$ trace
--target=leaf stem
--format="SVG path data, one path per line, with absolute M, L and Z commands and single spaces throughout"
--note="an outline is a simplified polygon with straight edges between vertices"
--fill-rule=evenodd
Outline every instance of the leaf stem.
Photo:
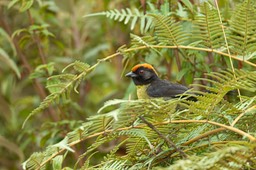
M 218 2 L 219 1 L 215 0 L 215 4 L 217 9 L 219 18 L 221 25 L 222 30 L 225 42 L 228 54 L 230 62 L 230 63 L 232 70 L 234 78 L 236 78 L 235 71 L 231 55 L 229 48 L 229 47 L 226 35 L 222 21 L 220 11 L 218 6 Z M 238 89 L 237 88 L 238 94 L 240 101 L 242 101 L 241 96 L 240 90 Z M 243 58 L 242 61 L 244 60 Z

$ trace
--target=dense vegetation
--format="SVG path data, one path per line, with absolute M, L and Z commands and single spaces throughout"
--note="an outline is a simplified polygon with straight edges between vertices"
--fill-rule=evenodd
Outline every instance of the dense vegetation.
M 255 121 L 256 107 L 256 8 L 254 0 L 211 0 L 207 1 L 187 0 L 174 1 L 154 0 L 128 1 L 118 0 L 114 1 L 54 0 L 5 0 L 0 2 L 0 59 L 2 63 L 0 67 L 0 122 L 2 126 L 0 130 L 0 169 L 108 169 L 233 169 L 256 169 L 256 125 Z M 161 77 L 189 86 L 192 93 L 184 94 L 183 98 L 168 100 L 157 99 L 147 100 L 137 100 L 134 86 L 131 81 L 123 76 L 133 65 L 144 62 L 151 63 L 156 67 Z M 185 100 L 191 96 L 196 97 L 197 101 Z

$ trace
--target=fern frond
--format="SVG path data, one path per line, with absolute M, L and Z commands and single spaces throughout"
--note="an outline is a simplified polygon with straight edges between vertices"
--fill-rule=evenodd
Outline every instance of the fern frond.
M 194 155 L 185 160 L 180 160 L 175 163 L 172 165 L 166 168 L 155 168 L 158 170 L 177 169 L 181 170 L 194 169 L 206 169 L 214 169 L 218 170 L 223 169 L 230 169 L 235 170 L 255 168 L 256 164 L 254 158 L 256 157 L 255 146 L 256 145 L 252 145 L 248 147 L 245 145 L 246 146 L 241 146 L 237 145 L 239 146 L 229 146 L 223 147 L 223 146 L 214 152 L 208 153 L 202 156 L 196 156 Z
M 146 46 L 150 48 L 151 48 L 151 45 L 155 45 L 156 43 L 155 37 L 153 37 L 149 35 L 148 35 L 141 37 L 138 36 L 133 34 L 130 34 L 132 39 L 131 42 L 131 48 L 136 47 L 142 46 Z
M 114 169 L 118 170 L 119 169 L 126 170 L 129 168 L 126 166 L 127 160 L 115 160 L 117 161 L 113 160 L 111 160 L 107 162 L 104 162 L 104 166 L 96 169 L 103 170 L 101 169 L 108 170 L 116 170 Z
M 242 4 L 237 6 L 231 19 L 230 23 L 228 38 L 232 53 L 244 56 L 249 55 L 255 52 L 256 50 L 256 31 L 255 27 L 256 23 L 256 17 L 255 2 L 250 0 L 245 0 Z
M 176 46 L 183 45 L 187 42 L 189 38 L 188 34 L 184 31 L 183 31 L 180 23 L 178 22 L 177 22 L 169 16 L 160 15 L 152 14 L 151 14 L 149 15 L 153 17 L 153 24 L 155 31 L 156 37 L 159 41 L 161 45 L 172 45 Z
M 212 5 L 208 2 L 204 2 L 201 6 L 201 13 L 196 16 L 194 30 L 192 36 L 193 37 L 203 42 L 199 45 L 212 49 L 218 49 L 224 46 L 224 38 L 222 34 L 221 24 L 219 20 L 218 13 L 218 12 L 213 5 Z
M 23 169 L 32 170 L 37 169 L 38 165 L 43 162 L 44 158 L 45 158 L 43 153 L 37 152 L 36 152 L 32 154 L 29 159 L 22 164 Z M 45 169 L 45 165 L 40 168 Z
M 125 8 L 127 9 L 121 9 L 120 11 L 116 9 L 108 11 L 97 13 L 85 15 L 84 17 L 101 16 L 105 16 L 108 18 L 115 20 L 119 22 L 124 22 L 124 24 L 127 24 L 129 21 L 131 24 L 131 30 L 133 30 L 140 19 L 140 29 L 141 33 L 144 33 L 148 31 L 152 23 L 152 17 L 145 15 L 137 9 L 136 8 L 132 10 L 129 8 Z
M 209 78 L 204 80 L 212 84 L 212 87 L 205 87 L 210 93 L 202 92 L 197 98 L 197 102 L 183 100 L 183 99 L 164 100 L 160 99 L 144 100 L 111 100 L 105 103 L 103 107 L 98 111 L 100 114 L 88 118 L 87 122 L 81 125 L 80 127 L 69 133 L 63 141 L 57 144 L 49 146 L 44 152 L 33 154 L 23 166 L 33 169 L 38 169 L 43 167 L 55 157 L 65 151 L 72 151 L 71 147 L 87 139 L 97 137 L 97 139 L 81 156 L 81 158 L 93 154 L 97 148 L 107 142 L 121 137 L 125 137 L 125 142 L 120 142 L 117 146 L 122 146 L 126 148 L 126 154 L 121 157 L 115 154 L 119 147 L 113 148 L 111 153 L 105 158 L 104 163 L 96 166 L 98 168 L 109 168 L 116 167 L 120 168 L 143 167 L 149 167 L 162 161 L 166 157 L 171 158 L 166 162 L 172 162 L 178 158 L 175 150 L 167 145 L 165 140 L 158 135 L 155 131 L 145 125 L 138 117 L 143 116 L 146 120 L 154 125 L 156 129 L 166 137 L 173 140 L 178 147 L 187 146 L 192 146 L 190 141 L 188 145 L 186 142 L 208 132 L 216 129 L 215 125 L 224 125 L 220 127 L 230 126 L 228 129 L 240 127 L 244 130 L 243 135 L 250 134 L 252 139 L 255 132 L 255 126 L 252 122 L 255 112 L 247 110 L 254 107 L 256 98 L 245 100 L 236 105 L 232 105 L 228 102 L 223 100 L 223 96 L 230 90 L 242 88 L 256 92 L 256 72 L 252 72 L 240 70 L 235 70 L 235 78 L 231 70 L 207 74 Z M 211 142 L 236 139 L 232 131 L 218 134 L 210 133 L 209 139 Z M 198 148 L 202 144 L 208 144 L 199 152 L 206 153 L 209 149 L 209 141 L 203 138 L 198 138 L 202 141 L 193 141 L 193 147 Z M 246 112 L 240 116 L 239 121 L 236 116 L 242 112 Z M 243 127 L 245 121 L 250 125 Z M 207 120 L 217 123 L 208 124 Z M 238 121 L 235 125 L 237 127 L 232 126 L 234 121 Z M 236 162 L 240 166 L 242 162 Z M 214 163 L 219 163 L 218 160 Z
M 65 100 L 70 93 L 72 89 L 77 92 L 76 88 L 77 88 L 80 83 L 87 74 L 89 70 L 89 65 L 85 63 L 79 62 L 81 61 L 76 61 L 65 68 L 64 70 L 65 70 L 72 65 L 74 69 L 79 72 L 77 75 L 73 74 L 65 74 L 55 75 L 48 78 L 47 83 L 47 87 L 51 94 L 46 97 L 40 104 L 40 105 L 29 114 L 25 120 L 22 126 L 23 127 L 24 127 L 29 118 L 45 109 L 50 106 L 53 102 L 59 102 L 61 98 L 62 99 Z
M 214 106 L 215 106 L 223 100 L 223 98 L 229 91 L 237 89 L 243 89 L 251 91 L 256 91 L 256 72 L 253 72 L 241 70 L 235 70 L 235 76 L 234 76 L 232 71 L 230 70 L 227 71 L 215 72 L 208 74 L 209 78 L 198 78 L 198 80 L 203 80 L 208 82 L 213 85 L 211 86 L 213 87 L 207 86 L 203 86 L 207 90 L 211 92 L 207 93 L 204 93 L 200 92 L 200 94 L 196 97 L 198 100 L 197 102 L 189 101 L 184 101 L 190 103 L 189 108 L 191 112 L 201 114 L 203 110 L 205 112 L 203 113 L 207 115 L 214 112 Z M 195 86 L 197 86 L 196 83 Z

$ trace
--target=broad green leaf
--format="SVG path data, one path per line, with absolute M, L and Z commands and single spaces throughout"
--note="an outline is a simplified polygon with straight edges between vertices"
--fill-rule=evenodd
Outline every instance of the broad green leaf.
M 63 158 L 64 160 L 63 155 L 59 155 L 52 159 L 52 162 L 53 160 L 52 166 L 54 170 L 61 170 L 62 168 Z
M 193 5 L 190 1 L 191 0 L 181 0 L 182 4 L 183 2 L 185 6 L 193 13 L 194 12 Z
M 5 38 L 9 43 L 12 49 L 13 53 L 14 56 L 18 55 L 16 53 L 16 49 L 13 43 L 11 38 L 8 34 L 7 32 L 6 34 L 6 31 L 4 29 L 0 28 L 0 34 L 2 37 L 6 37 Z
M 4 50 L 0 48 L 0 61 L 1 61 L 10 67 L 16 74 L 19 79 L 21 76 L 17 65 L 16 64 Z
M 8 9 L 14 6 L 17 2 L 22 1 L 20 0 L 11 0 L 11 1 L 8 5 Z
M 22 3 L 20 8 L 20 12 L 23 12 L 27 10 L 33 5 L 34 1 L 35 0 L 22 0 Z

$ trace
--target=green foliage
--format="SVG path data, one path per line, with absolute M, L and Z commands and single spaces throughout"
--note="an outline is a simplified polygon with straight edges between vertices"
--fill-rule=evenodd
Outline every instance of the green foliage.
M 201 156 L 192 156 L 188 159 L 186 160 L 182 160 L 178 161 L 175 165 L 172 165 L 166 168 L 156 168 L 156 170 L 181 169 L 179 170 L 194 169 L 202 169 L 202 167 L 205 169 L 232 169 L 236 170 L 243 169 L 250 169 L 254 163 L 253 157 L 255 157 L 255 152 L 253 149 L 254 146 L 250 147 L 242 145 L 224 147 L 224 149 L 221 145 L 217 147 L 216 151 L 214 151 L 205 155 Z
M 218 12 L 212 5 L 207 2 L 203 3 L 200 8 L 202 12 L 203 13 L 198 14 L 195 19 L 195 28 L 193 33 L 193 37 L 198 38 L 198 41 L 202 41 L 199 44 L 205 47 L 213 49 L 219 49 L 225 45 L 225 43 L 222 31 L 220 20 L 218 16 Z
M 233 105 L 234 109 L 230 111 L 231 107 L 227 104 L 232 105 L 222 98 L 228 91 L 243 88 L 256 92 L 256 76 L 255 72 L 248 72 L 236 70 L 235 79 L 231 71 L 224 71 L 221 73 L 211 73 L 206 81 L 211 81 L 214 87 L 207 87 L 210 92 L 201 92 L 201 96 L 197 96 L 198 102 L 175 99 L 166 101 L 161 99 L 143 100 L 113 100 L 106 102 L 104 106 L 98 111 L 101 114 L 88 118 L 88 122 L 67 135 L 65 143 L 61 142 L 62 145 L 58 144 L 50 146 L 46 151 L 40 154 L 36 153 L 37 162 L 33 164 L 34 156 L 33 154 L 25 165 L 29 169 L 39 168 L 45 166 L 44 160 L 48 160 L 62 152 L 67 151 L 73 151 L 68 148 L 84 140 L 96 137 L 98 137 L 82 156 L 84 157 L 96 151 L 98 147 L 114 139 L 118 140 L 125 136 L 125 142 L 120 142 L 120 144 L 113 148 L 102 163 L 96 166 L 100 169 L 110 168 L 119 169 L 129 169 L 135 167 L 145 168 L 146 167 L 159 166 L 163 158 L 170 154 L 170 159 L 163 162 L 171 162 L 178 159 L 179 155 L 172 148 L 168 148 L 165 140 L 160 137 L 151 129 L 143 124 L 138 117 L 142 115 L 154 125 L 158 128 L 160 132 L 170 137 L 175 136 L 173 139 L 177 145 L 181 147 L 186 142 L 202 134 L 215 129 L 211 124 L 219 123 L 219 127 L 229 126 L 232 132 L 244 135 L 234 127 L 228 125 L 236 119 L 238 113 L 247 112 L 247 108 L 254 107 L 256 102 L 254 97 L 249 103 L 243 101 Z M 233 162 L 229 168 L 232 169 L 234 163 L 239 168 L 245 164 L 250 163 L 251 157 L 255 155 L 254 151 L 255 146 L 246 142 L 240 146 L 236 145 L 232 147 L 228 147 L 224 149 L 212 152 L 210 148 L 205 150 L 205 141 L 195 142 L 188 151 L 187 155 L 194 154 L 190 150 L 197 148 L 207 155 L 202 159 L 202 155 L 193 157 L 189 160 L 183 160 L 189 169 L 193 163 L 196 168 L 205 165 L 204 167 L 210 167 L 225 166 L 230 162 L 224 161 L 224 165 L 221 160 L 232 160 Z M 220 134 L 221 139 L 215 138 L 220 135 L 214 134 L 211 138 L 213 149 L 216 141 L 216 147 L 218 146 L 218 142 L 233 140 L 233 135 L 229 136 L 229 132 Z M 121 157 L 115 154 L 121 146 L 126 148 L 126 154 Z M 115 105 L 120 105 L 118 108 L 102 114 L 103 111 Z M 201 121 L 205 125 L 193 125 L 193 121 Z M 177 162 L 173 167 L 177 168 L 183 163 Z M 241 150 L 243 150 L 243 159 L 236 158 L 241 155 Z M 248 138 L 255 141 L 255 138 L 249 135 Z M 188 107 L 184 111 L 181 106 Z M 243 123 L 239 121 L 238 126 Z M 59 149 L 52 149 L 58 146 Z M 255 164 L 249 165 L 247 166 L 255 166 Z M 191 124 L 185 125 L 186 122 Z M 178 108 L 177 104 L 181 105 Z M 248 149 L 247 145 L 251 146 Z M 200 162 L 198 160 L 205 160 Z M 193 161 L 198 163 L 194 164 Z
M 256 18 L 255 3 L 252 1 L 248 0 L 243 3 L 237 7 L 237 9 L 232 17 L 230 21 L 229 34 L 229 39 L 232 52 L 238 55 L 242 56 L 247 60 L 253 57 L 254 57 L 255 54 L 252 55 L 254 56 L 250 56 L 253 52 L 254 54 L 256 49 L 255 46 L 256 41 L 255 38 L 255 29 L 253 29 L 255 24 L 256 24 Z
M 43 102 L 40 105 L 40 106 L 33 110 L 29 115 L 24 122 L 22 128 L 30 117 L 48 107 L 54 102 L 59 102 L 62 100 L 64 101 L 70 98 L 70 94 L 72 89 L 78 93 L 77 88 L 86 75 L 89 70 L 89 65 L 85 63 L 83 63 L 79 61 L 75 61 L 75 62 L 67 66 L 63 71 L 72 66 L 78 73 L 77 75 L 71 74 L 65 74 L 55 75 L 48 78 L 46 87 L 50 92 L 51 94 L 45 98 Z
M 160 43 L 160 45 L 176 45 L 174 46 L 182 45 L 185 43 L 188 38 L 188 34 L 185 33 L 181 28 L 182 28 L 180 24 L 179 23 L 174 21 L 174 19 L 171 19 L 170 16 L 154 15 L 152 15 L 155 21 L 154 20 L 155 33 L 157 38 Z
M 231 4 L 220 1 L 215 4 L 205 1 L 200 4 L 193 3 L 188 0 L 173 1 L 156 4 L 148 1 L 127 1 L 126 5 L 118 1 L 97 1 L 86 2 L 81 0 L 71 1 L 11 0 L 13 1 L 0 3 L 5 12 L 0 11 L 0 35 L 0 58 L 5 64 L 1 65 L 0 84 L 1 89 L 0 102 L 0 121 L 5 128 L 0 130 L 0 164 L 9 169 L 17 169 L 22 164 L 23 169 L 157 169 L 241 169 L 252 169 L 256 167 L 255 156 L 256 127 L 255 122 L 256 105 L 255 40 L 256 20 L 255 16 L 256 10 L 254 1 L 246 0 L 239 4 L 235 1 L 229 1 Z M 160 77 L 174 79 L 184 84 L 192 84 L 190 90 L 179 98 L 168 100 L 159 99 L 141 100 L 134 99 L 134 84 L 128 85 L 128 80 L 119 77 L 135 64 L 148 61 L 157 68 Z M 106 16 L 107 20 L 98 16 Z M 126 27 L 129 22 L 130 28 Z
M 134 12 L 130 11 L 132 10 L 128 8 L 124 9 L 120 10 L 122 11 L 117 10 L 117 9 L 104 12 L 97 13 L 86 15 L 85 16 L 85 17 L 89 17 L 102 15 L 114 20 L 118 20 L 120 22 L 124 22 L 124 24 L 127 24 L 130 20 L 131 22 L 131 30 L 133 30 L 135 26 L 139 19 L 140 21 L 140 29 L 142 33 L 147 31 L 149 28 L 152 22 L 152 18 L 146 16 L 137 9 L 134 9 Z

